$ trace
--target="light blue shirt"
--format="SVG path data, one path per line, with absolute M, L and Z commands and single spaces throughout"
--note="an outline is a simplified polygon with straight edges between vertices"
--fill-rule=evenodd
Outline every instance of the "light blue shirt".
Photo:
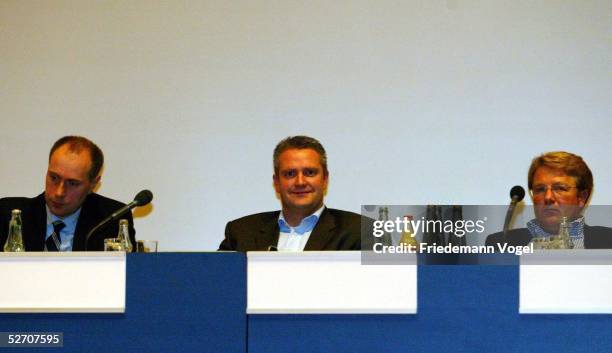
M 61 230 L 59 235 L 60 239 L 60 246 L 59 251 L 72 251 L 75 230 L 81 210 L 80 208 L 72 214 L 68 216 L 63 218 L 56 216 L 50 212 L 49 208 L 47 206 L 46 211 L 47 215 L 47 219 L 46 234 L 45 241 L 50 237 L 53 232 L 53 223 L 57 220 L 61 220 L 66 226 Z
M 313 214 L 305 218 L 295 227 L 291 227 L 285 220 L 281 210 L 278 221 L 280 231 L 279 232 L 279 238 L 277 246 L 278 251 L 303 251 L 312 231 L 316 225 L 325 206 L 322 206 Z

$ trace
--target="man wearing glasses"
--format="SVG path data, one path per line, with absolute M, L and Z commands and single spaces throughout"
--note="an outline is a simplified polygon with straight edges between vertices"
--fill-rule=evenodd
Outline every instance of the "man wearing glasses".
M 565 216 L 569 224 L 569 231 L 573 247 L 579 249 L 612 248 L 612 229 L 604 227 L 586 225 L 584 220 L 583 211 L 587 205 L 593 189 L 593 176 L 588 166 L 580 156 L 566 152 L 549 152 L 534 158 L 528 171 L 528 185 L 534 206 L 535 219 L 528 222 L 526 228 L 510 230 L 504 238 L 503 233 L 496 233 L 489 236 L 486 241 L 486 245 L 493 245 L 499 243 L 505 243 L 522 246 L 529 244 L 533 237 L 549 237 L 559 234 L 560 223 Z

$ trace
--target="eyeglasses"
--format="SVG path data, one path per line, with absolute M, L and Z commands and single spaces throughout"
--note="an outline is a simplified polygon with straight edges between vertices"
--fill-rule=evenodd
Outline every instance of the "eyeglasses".
M 572 189 L 577 188 L 577 186 L 571 186 L 564 184 L 552 184 L 550 188 L 552 192 L 555 196 L 565 196 L 569 194 Z M 545 195 L 549 187 L 550 186 L 544 185 L 537 185 L 532 188 L 531 192 L 533 196 L 541 196 Z

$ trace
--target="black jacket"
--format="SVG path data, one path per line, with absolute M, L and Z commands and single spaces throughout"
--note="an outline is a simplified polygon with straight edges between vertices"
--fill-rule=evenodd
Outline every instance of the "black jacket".
M 585 249 L 608 249 L 612 248 L 612 228 L 597 226 L 592 226 L 584 225 L 584 245 Z M 508 245 L 519 246 L 524 246 L 529 244 L 532 238 L 531 234 L 527 228 L 521 228 L 508 231 L 507 235 L 504 239 L 503 232 L 500 232 L 489 235 L 486 240 L 486 245 L 495 245 L 499 243 L 507 243 Z
M 26 251 L 43 251 L 46 232 L 46 226 L 47 218 L 44 193 L 33 198 L 17 197 L 9 197 L 0 199 L 0 252 L 6 241 L 9 223 L 11 216 L 11 210 L 19 208 L 22 212 L 22 234 Z M 115 238 L 118 233 L 118 222 L 112 222 L 95 232 L 87 242 L 87 233 L 103 220 L 126 204 L 92 193 L 86 197 L 81 207 L 81 211 L 76 225 L 73 243 L 73 251 L 104 251 L 104 238 Z M 132 215 L 129 211 L 124 218 L 129 220 L 130 239 L 135 249 L 136 246 Z
M 335 209 L 325 208 L 322 213 L 305 246 L 305 250 L 361 250 L 361 238 L 362 218 L 365 228 L 371 228 L 371 220 L 355 213 Z M 266 251 L 271 246 L 276 246 L 279 238 L 279 231 L 278 220 L 280 211 L 274 211 L 250 215 L 228 222 L 225 229 L 225 238 L 219 246 L 219 250 L 250 251 Z

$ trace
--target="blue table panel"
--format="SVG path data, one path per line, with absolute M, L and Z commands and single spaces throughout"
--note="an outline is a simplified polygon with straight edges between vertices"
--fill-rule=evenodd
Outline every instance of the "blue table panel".
M 612 352 L 612 315 L 518 315 L 518 287 L 519 275 L 517 266 L 460 266 L 420 266 L 418 270 L 418 315 L 249 315 L 249 353 L 270 352 L 483 352 Z
M 158 253 L 154 254 L 129 254 L 127 261 L 127 298 L 125 314 L 0 314 L 0 332 L 36 332 L 51 331 L 64 333 L 64 348 L 18 348 L 14 349 L 0 348 L 2 352 L 171 352 L 246 352 L 246 260 L 244 254 L 236 253 Z

